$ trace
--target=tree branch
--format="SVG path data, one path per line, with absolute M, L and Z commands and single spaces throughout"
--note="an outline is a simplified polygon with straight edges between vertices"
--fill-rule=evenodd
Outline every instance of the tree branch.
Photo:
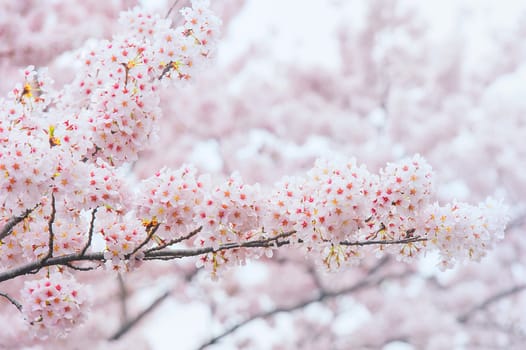
M 103 252 L 97 252 L 99 253 L 85 254 L 87 255 L 73 254 L 64 255 L 56 257 L 51 257 L 45 260 L 40 260 L 31 262 L 21 266 L 13 268 L 4 272 L 0 273 L 0 282 L 12 279 L 17 277 L 36 272 L 45 267 L 59 265 L 63 265 L 67 266 L 69 263 L 77 261 L 105 261 Z
M 278 247 L 289 244 L 291 242 L 287 240 L 280 241 L 280 239 L 289 237 L 295 233 L 295 231 L 291 231 L 275 236 L 276 237 L 265 238 L 253 241 L 249 241 L 241 243 L 228 243 L 221 245 L 217 248 L 212 247 L 208 247 L 189 249 L 175 249 L 155 251 L 148 252 L 145 256 L 145 260 L 168 260 L 186 257 L 195 256 L 227 250 L 242 248 L 259 248 Z
M 117 278 L 118 279 L 119 291 L 119 299 L 121 307 L 121 322 L 125 325 L 128 321 L 128 315 L 127 302 L 128 292 L 123 278 L 121 274 L 119 272 Z
M 214 337 L 202 345 L 197 349 L 201 350 L 218 342 L 218 341 L 234 332 L 238 329 L 257 319 L 263 319 L 274 316 L 279 313 L 289 313 L 304 308 L 309 305 L 318 302 L 322 302 L 327 299 L 331 299 L 339 296 L 356 292 L 367 287 L 378 285 L 388 279 L 401 278 L 405 277 L 410 273 L 406 272 L 398 274 L 385 275 L 379 278 L 372 280 L 368 278 L 378 270 L 382 266 L 389 260 L 386 258 L 380 261 L 369 271 L 367 277 L 361 281 L 347 288 L 337 291 L 327 291 L 322 289 L 318 296 L 298 303 L 294 305 L 286 307 L 280 307 L 264 312 L 256 314 L 241 322 L 227 329 L 222 333 Z
M 150 229 L 147 235 L 147 238 L 132 251 L 132 252 L 125 256 L 126 258 L 127 259 L 128 259 L 146 245 L 151 239 L 155 233 L 158 229 L 160 225 L 158 224 L 150 228 Z
M 84 255 L 91 244 L 93 235 L 94 228 L 94 224 L 97 211 L 98 211 L 98 207 L 97 207 L 93 209 L 91 215 L 91 219 L 88 234 L 88 240 L 86 244 L 82 250 L 80 254 L 83 255 Z
M 170 295 L 170 291 L 166 291 L 166 292 L 154 300 L 148 307 L 138 314 L 138 315 L 121 326 L 119 330 L 108 339 L 111 341 L 117 340 L 121 337 L 127 332 L 141 320 L 149 313 L 155 309 L 160 303 Z
M 168 11 L 165 16 L 165 19 L 168 18 L 171 13 L 179 1 L 180 0 L 175 0 L 172 5 Z
M 32 208 L 26 210 L 20 215 L 11 217 L 7 222 L 2 228 L 0 231 L 0 240 L 1 240 L 8 236 L 12 233 L 12 229 L 19 223 L 21 222 L 29 216 L 40 204 L 40 203 L 38 204 Z
M 89 266 L 85 267 L 81 266 L 76 266 L 71 263 L 65 263 L 64 266 L 66 266 L 74 270 L 78 271 L 82 271 L 84 272 L 93 270 L 97 268 L 99 266 Z
M 1 296 L 7 299 L 12 304 L 21 312 L 22 312 L 22 305 L 17 301 L 9 295 L 5 293 L 1 292 L 0 291 L 0 296 Z
M 521 284 L 523 285 L 518 285 L 506 290 L 500 292 L 495 294 L 484 300 L 484 301 L 473 307 L 465 313 L 458 317 L 457 320 L 461 323 L 465 323 L 477 312 L 485 309 L 490 305 L 504 298 L 517 293 L 521 292 L 526 289 L 526 284 Z
M 417 242 L 427 241 L 428 239 L 424 237 L 416 236 L 414 237 L 397 240 L 375 240 L 357 241 L 351 242 L 345 241 L 338 243 L 339 245 L 350 246 L 356 246 L 379 245 L 384 245 L 401 244 L 405 244 Z
M 144 260 L 170 260 L 196 256 L 227 250 L 242 248 L 275 248 L 290 244 L 292 241 L 285 239 L 297 232 L 291 231 L 272 237 L 240 243 L 229 243 L 221 245 L 218 247 L 208 247 L 189 249 L 176 249 L 149 251 L 145 252 Z M 102 262 L 106 261 L 103 252 L 84 254 L 84 250 L 78 253 L 64 255 L 56 257 L 52 256 L 46 257 L 38 261 L 31 262 L 26 264 L 0 273 L 0 282 L 31 273 L 34 273 L 47 266 L 62 265 L 69 266 L 72 262 L 83 261 L 95 261 Z M 385 241 L 387 240 L 371 241 L 343 242 L 346 245 L 353 245 L 358 246 L 376 244 L 402 244 L 426 239 L 419 237 L 396 241 Z M 54 217 L 53 212 L 49 222 L 51 227 Z M 50 237 L 50 244 L 52 248 L 52 238 Z
M 152 251 L 145 255 L 145 260 L 152 260 L 156 259 L 161 260 L 166 260 L 199 255 L 226 250 L 241 248 L 262 248 L 279 247 L 292 243 L 288 240 L 279 240 L 288 237 L 296 233 L 296 231 L 289 231 L 273 237 L 253 241 L 249 241 L 241 243 L 230 243 L 224 244 L 215 249 L 212 247 L 206 247 L 194 249 L 176 249 L 156 251 Z M 416 236 L 411 238 L 399 240 L 380 240 L 360 241 L 350 242 L 346 241 L 338 243 L 337 244 L 348 246 L 386 245 L 393 244 L 404 244 L 422 241 L 427 241 L 427 238 Z
M 139 320 L 130 320 L 126 311 L 126 317 L 118 331 L 112 336 L 112 338 L 116 336 L 120 332 L 119 338 L 123 337 L 122 336 L 133 328 L 133 325 L 136 324 Z M 140 315 L 145 313 L 147 313 L 153 310 L 153 308 L 160 304 L 160 298 L 164 298 L 166 294 L 171 294 L 167 291 L 162 295 L 156 299 L 141 313 L 137 315 L 134 319 L 142 318 L 146 315 Z M 195 268 L 190 272 L 184 274 L 184 278 L 187 282 L 191 282 L 194 277 L 198 275 L 199 269 Z M 126 297 L 129 298 L 131 294 L 137 292 L 137 288 L 130 290 L 126 289 Z M 122 299 L 122 292 L 123 291 L 119 290 L 117 297 Z M 124 325 L 133 322 L 134 324 L 129 326 Z M 138 288 L 143 288 L 143 286 Z
M 53 256 L 54 244 L 54 237 L 53 226 L 55 219 L 56 212 L 55 199 L 54 195 L 52 192 L 51 199 L 51 214 L 48 223 L 49 238 L 48 245 L 48 253 L 44 256 L 42 260 L 45 261 L 52 257 Z
M 145 253 L 148 253 L 154 251 L 158 251 L 163 249 L 167 247 L 181 242 L 189 239 L 198 233 L 202 230 L 202 226 L 200 226 L 200 227 L 192 231 L 188 234 L 184 236 L 171 240 L 156 247 L 151 248 L 145 251 Z

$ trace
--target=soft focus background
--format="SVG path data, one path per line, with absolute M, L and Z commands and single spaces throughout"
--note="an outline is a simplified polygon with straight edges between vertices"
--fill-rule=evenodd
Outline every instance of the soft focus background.
M 196 349 L 212 338 L 239 326 L 208 349 L 523 349 L 526 343 L 526 245 L 525 241 L 526 155 L 526 3 L 522 1 L 459 0 L 439 1 L 351 0 L 266 0 L 212 0 L 212 5 L 222 17 L 224 39 L 217 52 L 217 58 L 190 83 L 164 93 L 161 135 L 157 143 L 132 168 L 133 176 L 143 179 L 162 167 L 191 163 L 219 177 L 238 171 L 246 181 L 270 184 L 286 175 L 300 174 L 311 167 L 316 157 L 351 156 L 375 171 L 388 162 L 416 153 L 422 154 L 437 172 L 439 200 L 477 202 L 491 195 L 509 203 L 513 219 L 503 243 L 479 264 L 474 263 L 441 273 L 435 267 L 436 259 L 430 255 L 415 265 L 372 259 L 341 272 L 329 273 L 294 250 L 282 250 L 269 261 L 258 261 L 225 273 L 218 282 L 196 269 L 194 260 L 149 265 L 120 279 L 91 273 L 85 280 L 107 278 L 107 291 L 93 291 L 98 298 L 87 324 L 66 341 L 53 345 L 68 349 Z M 48 66 L 58 85 L 68 81 L 75 74 L 75 50 L 93 38 L 110 37 L 119 10 L 135 5 L 135 1 L 0 1 L 0 91 L 3 95 L 10 88 L 17 69 L 29 64 Z M 106 341 L 117 329 L 167 291 L 170 295 L 116 342 Z M 171 1 L 142 1 L 143 5 L 165 16 Z M 170 15 L 177 22 L 177 9 L 186 4 L 180 0 Z M 0 315 L 0 325 L 12 322 L 9 314 Z

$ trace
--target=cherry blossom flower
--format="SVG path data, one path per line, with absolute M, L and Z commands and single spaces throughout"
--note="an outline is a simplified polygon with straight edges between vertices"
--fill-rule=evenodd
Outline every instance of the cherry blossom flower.
M 24 307 L 22 309 L 24 316 L 29 323 L 32 334 L 39 338 L 44 339 L 55 336 L 64 336 L 75 326 L 81 323 L 87 308 L 86 293 L 82 286 L 76 282 L 73 278 L 59 272 L 50 274 L 47 277 L 30 281 L 26 281 L 22 290 L 21 295 Z

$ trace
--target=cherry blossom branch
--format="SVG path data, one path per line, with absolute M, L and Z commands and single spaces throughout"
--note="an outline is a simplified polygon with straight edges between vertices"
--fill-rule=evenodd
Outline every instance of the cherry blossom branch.
M 119 339 L 123 335 L 127 332 L 147 315 L 151 312 L 164 300 L 171 294 L 167 291 L 161 295 L 154 300 L 148 307 L 138 314 L 138 315 L 121 326 L 119 330 L 108 339 L 114 341 Z
M 126 258 L 127 259 L 128 259 L 133 255 L 136 253 L 146 245 L 147 243 L 151 241 L 151 239 L 158 229 L 160 225 L 158 224 L 149 229 L 148 231 L 147 238 L 140 244 L 130 253 L 125 256 Z
M 414 237 L 396 240 L 377 240 L 359 241 L 351 242 L 345 241 L 338 243 L 339 245 L 348 246 L 356 246 L 379 245 L 384 245 L 401 244 L 405 244 L 418 242 L 427 241 L 428 239 L 424 237 L 416 236 Z
M 65 263 L 64 266 L 66 266 L 72 269 L 77 271 L 81 271 L 84 272 L 93 270 L 97 268 L 99 266 L 89 266 L 85 267 L 73 265 L 72 263 Z
M 275 248 L 290 244 L 291 240 L 285 240 L 296 232 L 290 231 L 271 237 L 253 241 L 249 241 L 241 243 L 229 243 L 221 245 L 218 247 L 207 247 L 191 249 L 176 249 L 164 250 L 146 251 L 144 255 L 144 260 L 170 260 L 196 256 L 227 250 L 242 248 Z M 104 256 L 104 252 L 98 252 L 86 254 L 82 252 L 78 252 L 80 253 L 64 255 L 56 257 L 52 256 L 47 257 L 38 261 L 31 262 L 16 268 L 0 273 L 0 282 L 1 282 L 34 272 L 48 266 L 62 265 L 69 266 L 72 262 L 85 261 L 96 261 L 103 262 L 107 260 Z M 392 244 L 404 244 L 424 240 L 422 237 L 416 236 L 412 238 L 400 240 L 383 240 L 367 241 L 345 242 L 345 245 L 362 246 L 375 244 L 379 245 Z M 52 244 L 52 237 L 49 242 Z
M 279 240 L 288 237 L 296 233 L 296 231 L 290 231 L 273 237 L 259 240 L 240 243 L 228 243 L 220 246 L 216 249 L 213 247 L 207 247 L 195 249 L 178 249 L 148 252 L 150 253 L 145 255 L 145 260 L 151 260 L 155 259 L 162 260 L 168 260 L 191 256 L 195 256 L 209 253 L 213 253 L 226 250 L 241 248 L 266 248 L 279 247 L 290 244 L 291 240 Z M 422 241 L 427 241 L 427 238 L 416 236 L 411 238 L 399 240 L 382 240 L 360 241 L 348 242 L 350 241 L 344 241 L 337 244 L 348 246 L 386 245 L 399 244 L 404 244 Z M 302 243 L 301 239 L 298 243 Z
M 55 219 L 56 212 L 55 199 L 54 194 L 52 194 L 51 197 L 51 214 L 48 223 L 49 238 L 48 245 L 48 251 L 46 255 L 42 260 L 45 261 L 49 259 L 49 258 L 53 256 L 54 242 L 54 237 L 53 226 Z
M 146 254 L 144 260 L 170 260 L 185 257 L 196 256 L 211 253 L 215 253 L 220 251 L 241 248 L 261 248 L 278 247 L 290 244 L 289 240 L 280 241 L 280 239 L 288 237 L 296 233 L 294 231 L 290 231 L 271 237 L 253 241 L 249 241 L 241 243 L 229 243 L 221 245 L 217 248 L 211 247 L 206 247 L 194 249 L 176 249 L 155 251 L 151 251 Z
M 0 291 L 0 296 L 1 296 L 5 298 L 12 304 L 21 312 L 22 311 L 22 307 L 21 303 L 20 303 L 13 298 L 9 295 L 5 293 L 1 292 Z
M 40 204 L 40 203 L 38 204 L 32 208 L 26 210 L 20 215 L 11 217 L 3 227 L 0 231 L 0 241 L 11 234 L 14 227 L 28 217 Z
M 0 273 L 0 282 L 12 279 L 17 277 L 36 272 L 45 267 L 52 266 L 61 265 L 68 266 L 71 262 L 82 261 L 104 261 L 104 255 L 101 251 L 97 253 L 85 254 L 86 255 L 76 254 L 72 254 L 64 255 L 56 257 L 51 257 L 45 260 L 40 260 L 34 261 L 18 267 Z
M 318 296 L 298 303 L 288 307 L 280 307 L 254 315 L 243 321 L 229 328 L 222 333 L 214 337 L 202 345 L 197 349 L 201 350 L 216 343 L 225 337 L 231 334 L 240 328 L 257 319 L 263 319 L 274 316 L 279 313 L 290 313 L 304 308 L 313 303 L 320 302 L 340 296 L 353 293 L 368 287 L 378 285 L 386 280 L 406 277 L 410 272 L 406 272 L 399 274 L 389 274 L 373 280 L 367 278 L 373 274 L 382 266 L 387 263 L 388 259 L 383 259 L 372 268 L 364 279 L 349 287 L 338 291 L 327 291 L 321 288 Z
M 123 278 L 121 273 L 118 273 L 117 280 L 118 280 L 119 290 L 119 299 L 121 307 L 121 321 L 124 325 L 128 320 L 128 315 L 127 302 L 128 292 Z
M 145 254 L 150 253 L 148 252 L 158 251 L 163 249 L 167 247 L 181 242 L 189 239 L 197 234 L 202 230 L 202 226 L 201 226 L 196 229 L 192 231 L 188 234 L 184 236 L 171 240 L 156 247 L 151 248 L 145 251 Z
M 95 219 L 98 208 L 99 207 L 97 207 L 93 209 L 91 215 L 91 219 L 89 228 L 88 233 L 88 240 L 81 252 L 81 255 L 85 255 L 85 254 L 87 250 L 91 244 L 93 235 Z
M 521 284 L 523 285 L 518 285 L 506 290 L 500 292 L 495 294 L 484 300 L 484 301 L 473 307 L 468 311 L 462 315 L 457 318 L 460 323 L 467 323 L 471 317 L 477 312 L 486 309 L 490 305 L 502 299 L 517 293 L 519 293 L 526 289 L 526 284 Z

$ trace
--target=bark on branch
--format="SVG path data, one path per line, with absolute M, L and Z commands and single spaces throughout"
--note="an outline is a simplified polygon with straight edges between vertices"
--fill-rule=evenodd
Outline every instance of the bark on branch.
M 217 247 L 187 248 L 177 249 L 148 250 L 144 252 L 144 260 L 170 260 L 203 255 L 209 253 L 242 248 L 277 248 L 292 243 L 289 237 L 296 233 L 295 231 L 290 231 L 272 237 L 238 243 L 229 243 L 221 245 Z M 48 256 L 43 259 L 25 264 L 0 273 L 0 282 L 38 271 L 44 267 L 61 265 L 64 266 L 70 266 L 75 262 L 89 261 L 94 262 L 105 262 L 104 252 L 99 252 L 87 253 L 85 249 L 78 253 L 58 256 Z M 426 240 L 426 238 L 416 236 L 412 238 L 400 240 L 374 240 L 368 241 L 342 242 L 342 245 L 351 246 L 381 245 L 396 244 L 404 244 Z M 50 232 L 50 252 L 52 248 L 52 235 Z M 195 231 L 193 231 L 187 236 L 193 235 Z M 50 228 L 53 222 L 50 218 Z
M 409 272 L 405 272 L 400 274 L 392 274 L 386 275 L 376 278 L 369 278 L 389 260 L 386 257 L 370 270 L 365 278 L 359 282 L 347 288 L 337 291 L 328 291 L 320 287 L 320 292 L 318 296 L 312 298 L 287 307 L 280 307 L 264 312 L 256 314 L 241 322 L 227 329 L 222 333 L 214 337 L 205 343 L 204 343 L 197 349 L 202 350 L 216 343 L 225 337 L 233 333 L 240 328 L 257 319 L 265 319 L 273 316 L 279 313 L 288 313 L 302 309 L 313 303 L 320 302 L 340 296 L 353 293 L 368 287 L 379 285 L 384 281 L 390 279 L 403 278 L 408 276 Z
M 458 317 L 458 321 L 461 323 L 467 323 L 471 317 L 477 312 L 486 309 L 490 305 L 502 299 L 517 293 L 521 292 L 526 289 L 526 284 L 521 284 L 523 285 L 518 285 L 506 290 L 502 291 L 491 296 L 484 300 L 484 301 L 473 307 L 470 310 Z
M 0 241 L 11 234 L 14 227 L 28 217 L 40 204 L 38 204 L 34 207 L 26 210 L 20 215 L 11 217 L 7 222 L 2 228 L 0 231 Z
M 21 312 L 22 310 L 22 305 L 16 300 L 8 294 L 1 292 L 0 291 L 0 296 L 5 298 L 12 304 Z
M 140 321 L 148 314 L 152 311 L 164 300 L 171 294 L 167 291 L 154 300 L 148 307 L 141 312 L 135 317 L 129 320 L 124 324 L 121 327 L 118 331 L 108 339 L 112 341 L 117 340 L 126 333 L 134 326 Z

